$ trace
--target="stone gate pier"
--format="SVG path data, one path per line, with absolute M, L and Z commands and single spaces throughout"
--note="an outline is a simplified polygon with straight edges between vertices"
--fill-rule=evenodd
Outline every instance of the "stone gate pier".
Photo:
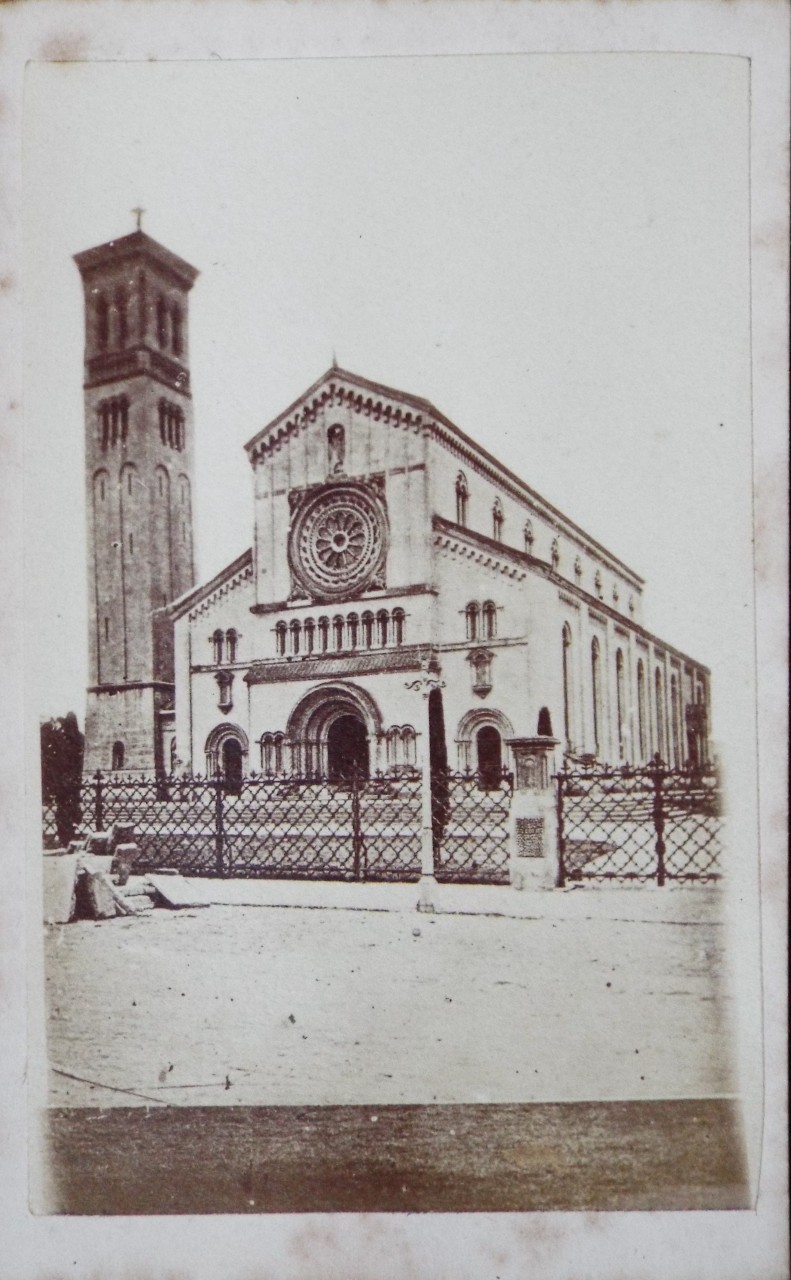
M 508 739 L 514 762 L 514 788 L 510 819 L 510 878 L 512 886 L 518 890 L 556 887 L 558 874 L 557 817 L 552 779 L 554 754 L 560 740 L 547 736 Z

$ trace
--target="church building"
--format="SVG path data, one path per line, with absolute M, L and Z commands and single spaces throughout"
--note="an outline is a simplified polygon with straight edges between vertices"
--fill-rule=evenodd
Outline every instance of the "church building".
M 642 578 L 538 494 L 426 400 L 333 366 L 245 445 L 255 493 L 251 547 L 208 582 L 195 584 L 192 495 L 196 443 L 190 391 L 188 297 L 198 272 L 141 230 L 76 256 L 86 302 L 85 397 L 90 659 L 85 768 L 141 773 L 223 773 L 231 786 L 250 772 L 342 779 L 351 772 L 394 774 L 428 763 L 493 775 L 512 764 L 510 740 L 544 735 L 558 740 L 554 764 L 588 757 L 615 764 L 645 762 L 657 753 L 673 766 L 708 760 L 709 671 L 644 628 Z

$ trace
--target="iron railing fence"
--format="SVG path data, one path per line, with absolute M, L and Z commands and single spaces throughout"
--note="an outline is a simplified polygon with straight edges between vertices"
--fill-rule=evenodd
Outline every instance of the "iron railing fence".
M 396 775 L 352 776 L 337 782 L 316 776 L 252 775 L 231 785 L 224 778 L 193 775 L 153 778 L 121 773 L 97 773 L 83 779 L 81 797 L 85 826 L 101 831 L 121 822 L 133 827 L 140 852 L 136 867 L 143 872 L 166 867 L 201 876 L 398 881 L 417 881 L 421 873 L 423 782 L 420 770 L 409 768 Z M 441 770 L 432 775 L 431 794 L 435 874 L 440 881 L 508 883 L 509 815 L 513 778 L 506 772 L 482 775 Z
M 443 770 L 432 774 L 432 811 L 435 877 L 441 882 L 507 884 L 510 878 L 509 869 L 510 848 L 509 819 L 514 776 L 505 769 L 484 774 L 468 771 L 463 773 Z
M 721 878 L 722 841 L 721 790 L 717 772 L 710 768 L 672 769 L 656 757 L 648 766 L 612 768 L 596 765 L 556 774 L 559 860 L 558 885 L 573 881 L 655 881 L 660 886 L 669 881 L 711 882 Z
M 58 812 L 56 800 L 43 800 L 42 805 L 42 842 L 43 848 L 49 850 L 59 848 L 60 842 L 57 819 Z
M 421 774 L 414 769 L 392 776 L 377 775 L 369 779 L 357 775 L 335 782 L 316 776 L 252 775 L 231 784 L 220 776 L 183 775 L 157 778 L 98 772 L 82 781 L 82 801 L 85 823 L 101 831 L 119 822 L 132 825 L 140 852 L 135 868 L 146 872 L 167 866 L 192 875 L 233 877 L 393 880 L 418 880 L 421 869 Z

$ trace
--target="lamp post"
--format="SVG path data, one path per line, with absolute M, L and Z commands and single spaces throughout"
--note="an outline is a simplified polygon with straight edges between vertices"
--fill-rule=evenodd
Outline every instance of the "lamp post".
M 435 907 L 436 884 L 434 862 L 433 814 L 432 807 L 430 694 L 434 691 L 443 689 L 446 685 L 437 672 L 431 670 L 431 657 L 422 659 L 420 676 L 405 683 L 406 689 L 420 693 L 425 703 L 424 726 L 424 743 L 421 797 L 421 866 L 420 895 L 416 910 L 422 912 L 433 912 Z

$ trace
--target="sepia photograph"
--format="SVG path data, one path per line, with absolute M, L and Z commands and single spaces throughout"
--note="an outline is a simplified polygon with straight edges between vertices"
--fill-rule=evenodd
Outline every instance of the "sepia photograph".
M 541 1214 L 754 1210 L 764 1134 L 751 325 L 750 59 L 690 53 L 576 53 L 221 61 L 29 61 L 25 71 L 23 170 L 25 296 L 24 567 L 28 926 L 28 1201 L 37 1217 Z

